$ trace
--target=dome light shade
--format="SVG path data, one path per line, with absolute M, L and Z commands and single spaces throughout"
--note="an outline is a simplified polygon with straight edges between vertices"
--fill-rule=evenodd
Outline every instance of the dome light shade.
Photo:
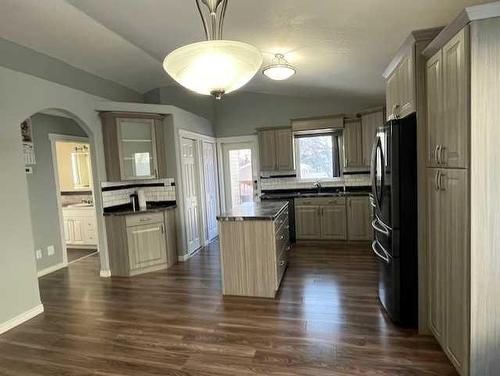
M 209 40 L 180 47 L 172 52 L 164 59 L 163 66 L 166 72 L 178 83 L 190 90 L 203 95 L 213 95 L 219 99 L 225 94 L 236 90 L 248 83 L 262 66 L 263 58 L 261 52 L 255 47 L 247 43 L 225 40 Z
M 285 80 L 293 76 L 296 72 L 295 68 L 289 64 L 285 58 L 283 54 L 276 54 L 274 59 L 272 63 L 264 68 L 262 72 L 264 75 L 273 80 Z

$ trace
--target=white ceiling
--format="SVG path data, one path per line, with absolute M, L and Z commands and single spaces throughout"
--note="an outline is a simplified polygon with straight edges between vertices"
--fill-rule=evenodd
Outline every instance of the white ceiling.
M 297 75 L 288 81 L 280 82 L 270 81 L 259 73 L 245 89 L 251 91 L 300 96 L 344 95 L 382 97 L 384 92 L 384 84 L 381 74 L 400 44 L 410 31 L 448 24 L 465 6 L 489 2 L 481 0 L 236 0 L 230 0 L 225 22 L 224 35 L 226 39 L 236 39 L 254 44 L 264 52 L 266 61 L 270 61 L 275 52 L 285 53 L 289 61 L 297 67 Z M 161 62 L 166 54 L 181 45 L 202 40 L 205 35 L 193 0 L 3 0 L 0 3 L 0 36 L 7 39 L 64 61 L 71 65 L 119 83 L 142 93 L 157 87 L 172 84 L 171 80 L 162 70 Z

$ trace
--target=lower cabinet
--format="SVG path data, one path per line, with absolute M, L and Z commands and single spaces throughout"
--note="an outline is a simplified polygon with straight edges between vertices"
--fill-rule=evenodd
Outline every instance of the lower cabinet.
M 368 196 L 355 196 L 351 197 L 309 198 L 299 198 L 295 200 L 296 232 L 296 236 L 297 240 L 335 240 L 366 241 L 371 240 L 373 233 L 371 227 L 371 208 Z
M 105 216 L 108 241 L 108 251 L 110 259 L 110 266 L 112 275 L 121 276 L 130 276 L 167 268 L 177 263 L 177 257 L 175 227 L 175 212 L 173 208 L 162 212 L 140 214 Z
M 371 208 L 370 201 L 368 196 L 355 196 L 351 197 L 347 197 L 347 218 L 348 240 L 353 241 L 363 241 L 371 240 L 372 236 L 371 219 Z
M 69 246 L 96 246 L 98 241 L 97 238 L 95 214 L 95 209 L 92 207 L 84 207 L 80 208 L 63 208 L 63 218 L 65 238 L 65 243 Z
M 469 246 L 468 239 L 469 235 L 467 203 L 468 191 L 468 171 L 461 169 L 439 169 L 429 168 L 427 193 L 428 201 L 428 232 L 427 237 L 428 254 L 429 308 L 429 327 L 460 374 L 466 374 L 468 369 L 469 349 L 469 318 L 470 306 L 469 297 L 470 263 Z

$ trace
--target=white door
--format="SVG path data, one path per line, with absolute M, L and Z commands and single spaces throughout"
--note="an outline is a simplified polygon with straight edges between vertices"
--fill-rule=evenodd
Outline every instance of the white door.
M 186 138 L 181 138 L 181 154 L 182 176 L 182 186 L 184 198 L 184 209 L 186 232 L 186 237 L 189 253 L 193 252 L 201 246 L 201 241 L 199 221 L 199 210 L 198 183 L 197 179 L 198 173 L 196 153 L 196 141 Z
M 255 200 L 258 194 L 257 189 L 257 174 L 256 151 L 256 146 L 254 142 L 245 142 L 241 143 L 232 143 L 222 144 L 225 200 L 226 210 L 246 202 L 250 202 Z
M 218 207 L 218 194 L 217 183 L 216 160 L 216 147 L 215 143 L 203 141 L 203 170 L 205 194 L 205 225 L 206 227 L 205 232 L 207 240 L 210 241 L 218 235 L 218 225 L 217 221 Z

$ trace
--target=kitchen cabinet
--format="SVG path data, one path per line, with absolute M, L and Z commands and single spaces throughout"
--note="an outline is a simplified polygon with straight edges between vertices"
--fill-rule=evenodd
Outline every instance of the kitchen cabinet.
M 411 113 L 416 111 L 415 71 L 415 44 L 409 44 L 402 53 L 399 62 L 390 74 L 386 77 L 386 95 L 387 119 L 389 120 L 400 117 L 404 117 Z
M 261 171 L 293 171 L 295 168 L 294 164 L 293 145 L 293 137 L 291 128 L 275 128 L 269 129 L 258 129 L 259 150 L 260 166 Z
M 175 210 L 171 208 L 163 211 L 122 215 L 106 215 L 105 219 L 108 241 L 108 251 L 110 259 L 110 266 L 112 275 L 121 276 L 130 276 L 165 269 L 177 263 L 177 257 L 175 227 Z
M 371 156 L 373 147 L 373 143 L 376 135 L 377 129 L 385 124 L 384 109 L 380 108 L 362 113 L 360 113 L 361 118 L 362 138 L 362 165 L 369 168 L 371 163 Z
M 468 356 L 469 310 L 469 255 L 468 238 L 467 185 L 468 180 L 467 171 L 463 169 L 428 169 L 428 217 L 428 241 L 429 305 L 429 325 L 432 332 L 444 349 L 457 369 L 462 373 L 467 369 Z
M 372 239 L 371 218 L 372 214 L 370 201 L 368 196 L 354 196 L 350 197 L 347 197 L 347 239 L 350 241 L 366 241 Z
M 427 61 L 426 68 L 427 90 L 427 161 L 426 165 L 429 167 L 438 167 L 438 162 L 437 152 L 442 139 L 442 120 L 443 116 L 442 111 L 443 89 L 442 82 L 442 50 L 440 50 Z
M 363 160 L 362 141 L 362 126 L 360 117 L 355 119 L 346 119 L 345 123 L 344 136 L 344 168 L 349 169 L 349 168 L 362 167 L 364 166 Z
M 165 132 L 162 115 L 148 114 L 102 112 L 101 115 L 106 170 L 108 181 L 143 180 L 167 177 L 166 172 Z
M 78 208 L 68 207 L 63 209 L 63 221 L 64 225 L 65 241 L 68 246 L 97 246 L 97 236 L 95 214 L 95 207 L 84 207 Z
M 295 208 L 296 236 L 297 240 L 346 240 L 347 235 L 346 212 L 345 197 L 332 197 L 330 198 L 301 198 L 295 199 Z

